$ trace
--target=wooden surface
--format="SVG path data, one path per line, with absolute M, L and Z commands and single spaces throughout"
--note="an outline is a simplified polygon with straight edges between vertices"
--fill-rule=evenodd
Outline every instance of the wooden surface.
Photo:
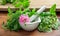
M 60 0 L 31 0 L 30 7 L 34 8 L 38 8 L 43 5 L 46 5 L 48 9 L 49 8 L 52 6 L 52 5 L 56 3 L 57 4 L 57 8 L 60 8 Z
M 40 32 L 37 30 L 31 31 L 33 32 L 29 32 L 22 30 L 18 31 L 20 32 L 8 31 L 10 30 L 7 31 L 2 28 L 2 24 L 3 20 L 5 23 L 7 19 L 7 13 L 1 13 L 0 11 L 0 36 L 60 36 L 60 29 L 58 30 L 53 30 L 52 32 L 48 33 Z
M 46 7 L 47 9 L 51 7 L 52 5 L 56 3 L 57 5 L 57 10 L 58 8 L 60 12 L 60 0 L 30 0 L 30 4 L 29 8 L 39 8 L 43 5 L 44 5 L 48 6 Z M 6 4 L 8 5 L 3 6 L 5 5 L 0 5 L 0 10 L 4 10 L 2 9 L 6 10 L 8 7 L 9 6 L 12 8 L 16 8 L 10 4 Z

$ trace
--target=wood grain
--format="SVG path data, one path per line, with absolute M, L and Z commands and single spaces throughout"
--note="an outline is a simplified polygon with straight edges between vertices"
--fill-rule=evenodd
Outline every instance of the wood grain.
M 7 31 L 2 28 L 2 24 L 3 20 L 5 23 L 7 19 L 7 13 L 0 13 L 0 36 L 60 36 L 60 27 L 59 30 L 52 30 L 54 31 L 47 33 L 41 32 L 40 33 L 37 29 L 31 32 L 26 32 L 28 31 L 21 30 L 17 32 L 7 30 Z
M 57 4 L 57 8 L 60 12 L 60 0 L 30 0 L 30 4 L 29 8 L 39 8 L 43 5 L 46 5 L 46 8 L 49 9 L 52 5 L 56 3 Z M 10 4 L 5 4 L 7 5 L 0 5 L 0 11 L 3 10 L 7 10 L 8 6 L 9 6 L 9 7 L 14 9 L 15 7 L 14 6 Z
M 57 9 L 60 8 L 60 0 L 31 0 L 30 7 L 34 8 L 38 8 L 43 5 L 46 5 L 48 9 L 49 8 L 54 4 L 57 4 Z

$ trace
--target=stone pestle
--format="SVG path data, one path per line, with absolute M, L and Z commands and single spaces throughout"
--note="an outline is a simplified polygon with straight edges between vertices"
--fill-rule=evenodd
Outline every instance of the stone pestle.
M 44 6 L 41 7 L 36 13 L 37 14 L 33 14 L 30 18 L 30 22 L 34 21 L 34 19 L 35 21 L 37 17 L 38 19 L 39 14 L 45 10 L 46 8 L 45 4 Z

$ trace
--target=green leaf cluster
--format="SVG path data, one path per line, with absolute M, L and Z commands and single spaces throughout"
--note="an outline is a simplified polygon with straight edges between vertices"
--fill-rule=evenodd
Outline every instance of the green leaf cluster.
M 29 0 L 17 0 L 12 4 L 16 7 L 27 8 L 29 5 Z M 16 4 L 16 2 L 17 2 L 17 3 Z
M 6 29 L 9 29 L 9 30 L 14 30 L 14 31 L 17 31 L 22 28 L 21 27 L 19 23 L 19 17 L 22 14 L 20 13 L 21 11 L 16 11 L 14 14 L 13 11 L 10 8 L 8 8 L 8 19 L 7 22 L 5 24 L 3 23 L 3 27 L 4 29 L 6 28 Z M 4 28 L 5 27 L 5 28 Z
M 29 6 L 29 0 L 0 0 L 2 2 L 0 2 L 3 6 L 4 5 L 8 3 L 12 3 L 11 4 L 18 8 L 20 7 L 21 8 L 25 8 Z
M 58 29 L 59 25 L 60 25 L 58 21 L 57 20 L 56 11 L 55 13 L 56 9 L 56 4 L 54 4 L 50 9 L 50 11 L 48 12 L 42 12 L 40 15 L 41 19 L 41 23 L 39 24 L 38 29 L 40 31 L 47 32 L 51 32 L 53 28 L 54 29 Z

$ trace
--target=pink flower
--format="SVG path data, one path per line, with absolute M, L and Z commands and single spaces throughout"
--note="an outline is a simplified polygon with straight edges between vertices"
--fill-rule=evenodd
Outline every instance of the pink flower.
M 19 18 L 20 25 L 21 24 L 23 24 L 27 22 L 30 22 L 29 19 L 28 15 L 21 15 Z

